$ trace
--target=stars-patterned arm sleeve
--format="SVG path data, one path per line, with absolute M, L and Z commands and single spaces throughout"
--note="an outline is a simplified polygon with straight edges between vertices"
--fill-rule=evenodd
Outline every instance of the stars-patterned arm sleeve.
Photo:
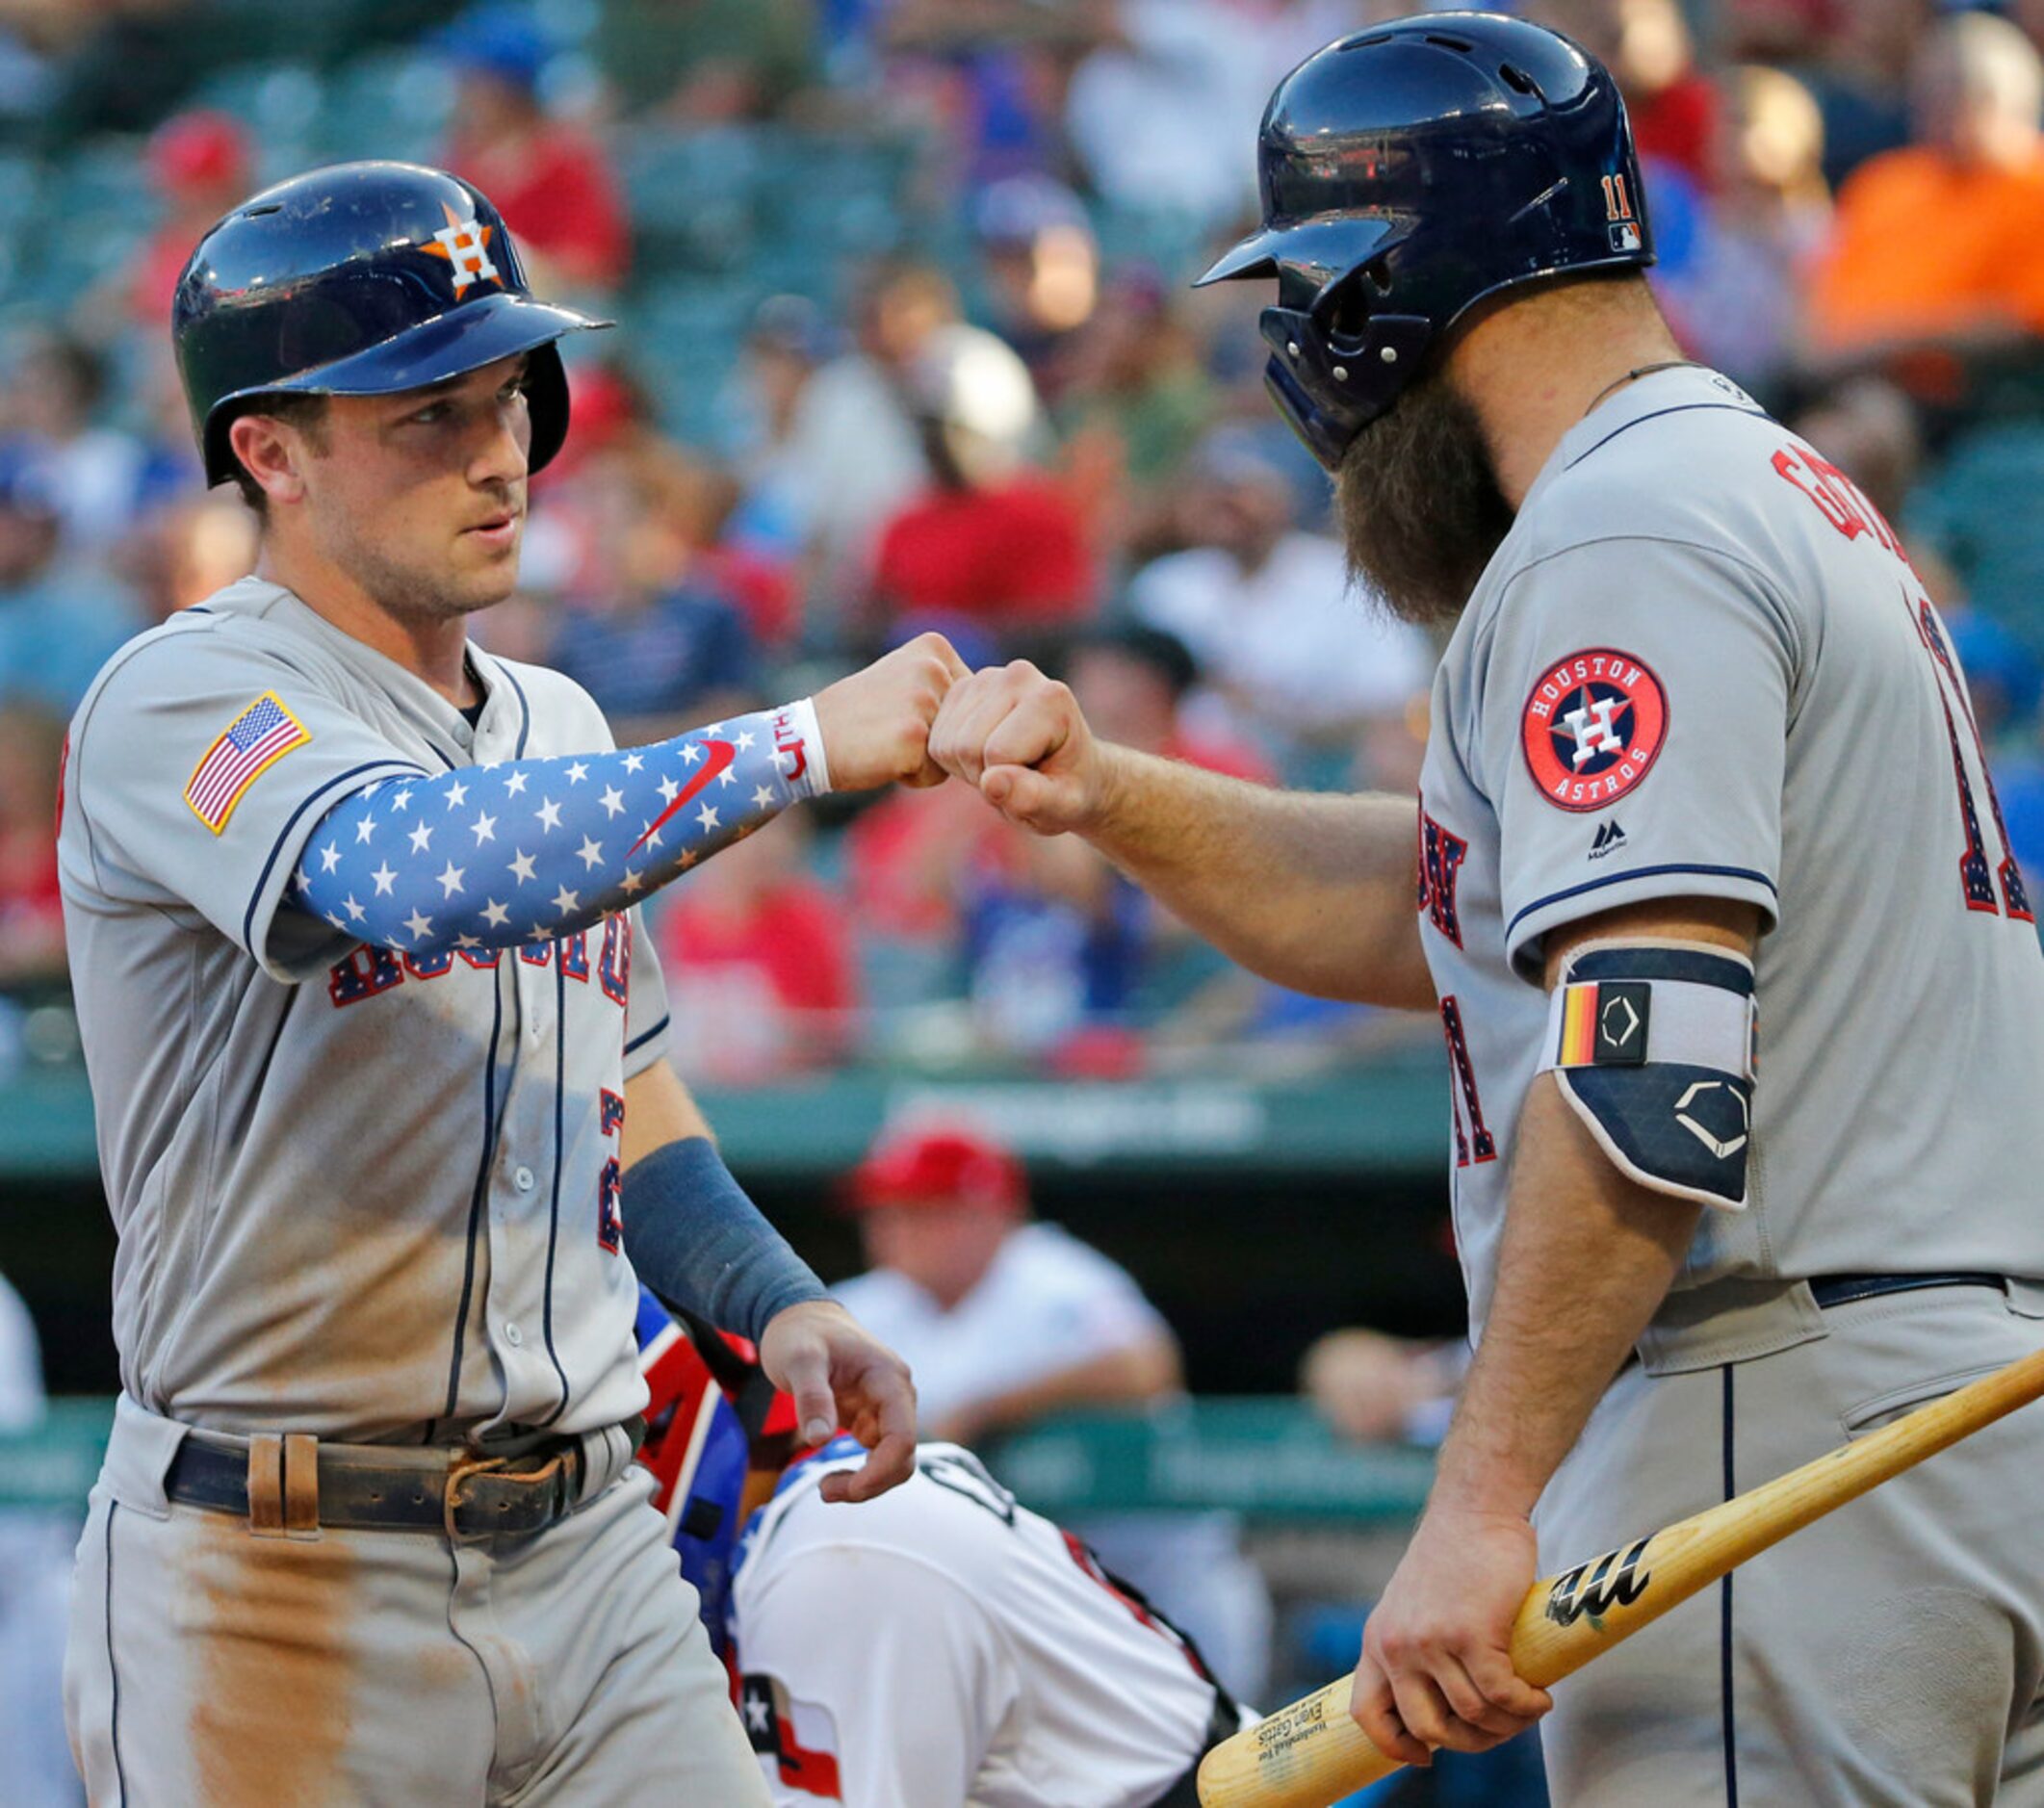
M 292 905 L 368 943 L 405 953 L 515 946 L 577 932 L 632 904 L 772 818 L 791 803 L 828 790 L 827 768 L 813 706 L 807 700 L 703 728 L 651 747 L 509 762 L 377 781 L 335 805 L 309 838 L 287 897 Z

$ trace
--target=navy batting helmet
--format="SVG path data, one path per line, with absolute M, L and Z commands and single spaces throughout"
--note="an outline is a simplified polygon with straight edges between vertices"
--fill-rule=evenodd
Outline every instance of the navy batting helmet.
M 529 351 L 530 465 L 535 471 L 552 459 L 565 438 L 569 408 L 566 379 L 554 342 L 569 332 L 609 324 L 532 297 L 504 220 L 479 190 L 448 172 L 394 162 L 359 162 L 316 169 L 265 190 L 227 215 L 203 237 L 178 280 L 172 313 L 174 346 L 210 484 L 238 471 L 227 434 L 234 418 L 277 393 L 375 395 L 422 387 Z
M 1322 464 L 1332 470 L 1360 429 L 1386 409 L 1471 306 L 1514 285 L 1566 271 L 1647 265 L 1654 260 L 1630 129 L 1610 71 L 1559 33 L 1494 13 L 1436 12 L 1339 39 L 1305 62 L 1279 85 L 1263 116 L 1258 158 L 1264 222 L 1198 281 L 1276 275 L 1280 297 L 1260 318 L 1273 352 L 1266 380 L 1274 400 Z

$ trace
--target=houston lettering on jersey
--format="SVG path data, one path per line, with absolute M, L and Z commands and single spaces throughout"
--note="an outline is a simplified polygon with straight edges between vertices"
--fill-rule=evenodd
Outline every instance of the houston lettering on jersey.
M 1458 875 L 1468 851 L 1467 841 L 1440 825 L 1422 807 L 1419 815 L 1418 884 L 1418 910 L 1459 948 L 1462 942 L 1456 898 Z
M 506 951 L 493 948 L 448 950 L 430 954 L 403 954 L 363 943 L 330 968 L 327 988 L 329 1000 L 339 1008 L 385 994 L 409 981 L 430 981 L 445 977 L 458 963 L 477 971 L 496 969 Z M 594 975 L 604 995 L 623 1010 L 628 1003 L 632 939 L 629 920 L 613 915 L 603 921 L 600 947 L 592 964 L 589 930 L 518 948 L 517 959 L 525 966 L 547 968 L 557 958 L 564 977 L 586 984 Z
M 1632 790 L 1645 777 L 1665 741 L 1669 713 L 1665 689 L 1650 669 L 1629 654 L 1607 648 L 1580 651 L 1554 662 L 1535 684 L 1522 711 L 1521 741 L 1530 773 L 1549 802 L 1573 813 L 1600 810 Z

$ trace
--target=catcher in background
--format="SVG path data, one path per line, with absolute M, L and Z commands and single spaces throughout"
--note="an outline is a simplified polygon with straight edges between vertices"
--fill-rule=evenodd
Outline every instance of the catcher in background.
M 653 1429 L 642 1454 L 712 1640 L 732 1671 L 743 1720 L 775 1803 L 788 1808 L 828 1800 L 856 1808 L 1194 1808 L 1193 1770 L 1207 1748 L 1249 1719 L 1210 1677 L 1194 1644 L 1106 1571 L 1078 1538 L 1021 1506 L 964 1447 L 921 1442 L 911 1479 L 883 1498 L 842 1513 L 819 1494 L 820 1480 L 866 1454 L 845 1435 L 801 1452 L 790 1400 L 773 1388 L 744 1343 L 673 1317 L 643 1293 L 637 1330 Z

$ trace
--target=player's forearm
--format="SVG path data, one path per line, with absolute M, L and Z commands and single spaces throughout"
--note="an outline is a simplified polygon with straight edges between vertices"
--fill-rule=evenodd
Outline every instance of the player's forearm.
M 1700 1206 L 1638 1185 L 1616 1168 L 1564 1101 L 1551 1074 L 1535 1083 L 1521 1120 L 1494 1299 L 1437 1467 L 1432 1504 L 1460 1511 L 1528 1513 L 1671 1284 L 1694 1235 Z
M 1107 764 L 1103 807 L 1086 838 L 1190 926 L 1242 965 L 1277 983 L 1322 996 L 1410 1008 L 1431 1009 L 1436 999 L 1420 943 L 1415 911 L 1416 807 L 1410 799 L 1280 791 L 1123 748 L 1102 746 Z
M 792 705 L 710 726 L 646 748 L 505 762 L 383 782 L 339 802 L 311 834 L 288 896 L 295 905 L 368 943 L 414 954 L 478 947 L 507 947 L 577 932 L 632 904 L 766 822 L 792 802 L 827 789 L 819 735 L 807 705 Z

